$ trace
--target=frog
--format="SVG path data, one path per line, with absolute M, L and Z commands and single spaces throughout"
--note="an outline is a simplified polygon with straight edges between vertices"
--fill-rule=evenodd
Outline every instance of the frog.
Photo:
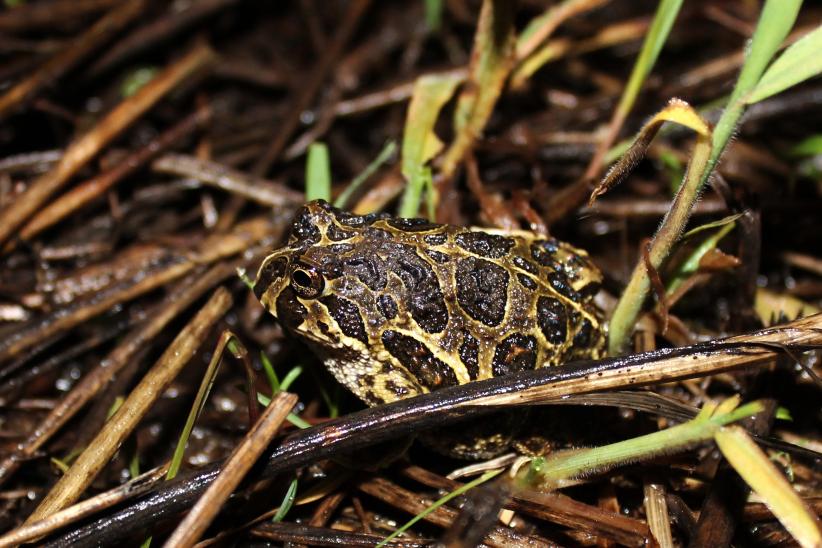
M 523 231 L 502 231 L 435 223 L 426 219 L 394 217 L 386 213 L 358 215 L 334 207 L 321 199 L 303 205 L 294 217 L 287 243 L 267 256 L 260 265 L 254 287 L 255 296 L 288 332 L 305 343 L 339 382 L 368 406 L 377 406 L 448 387 L 582 359 L 598 359 L 604 351 L 606 328 L 594 298 L 601 286 L 603 276 L 585 251 L 554 238 Z M 463 440 L 448 444 L 448 451 L 463 458 L 482 458 L 496 455 L 508 442 L 505 435 L 485 436 L 485 441 L 471 441 L 472 433 L 464 430 Z

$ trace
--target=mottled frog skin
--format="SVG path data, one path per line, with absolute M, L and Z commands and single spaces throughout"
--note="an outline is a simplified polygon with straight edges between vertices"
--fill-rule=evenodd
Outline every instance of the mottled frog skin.
M 337 209 L 322 200 L 306 204 L 296 215 L 287 245 L 265 258 L 258 272 L 255 293 L 262 303 L 290 332 L 307 342 L 339 381 L 371 407 L 450 386 L 578 359 L 600 357 L 604 342 L 604 329 L 593 299 L 602 277 L 585 252 L 564 243 L 526 233 L 507 234 L 432 223 L 422 219 L 395 218 L 385 214 L 358 216 Z

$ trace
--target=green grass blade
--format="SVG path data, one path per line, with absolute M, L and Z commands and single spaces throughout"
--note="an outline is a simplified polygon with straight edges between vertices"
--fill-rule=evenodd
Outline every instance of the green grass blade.
M 442 107 L 453 95 L 457 85 L 462 81 L 462 77 L 448 74 L 435 74 L 420 77 L 416 80 L 408 110 L 403 134 L 401 170 L 406 182 L 406 189 L 401 201 L 398 213 L 400 217 L 417 217 L 426 177 L 430 177 L 430 168 L 425 164 L 442 149 L 442 143 L 434 132 L 434 127 Z
M 797 144 L 789 151 L 790 155 L 796 157 L 814 156 L 822 154 L 822 134 L 817 134 L 808 137 Z
M 112 404 L 107 411 L 106 416 L 106 420 L 110 419 L 117 411 L 121 407 L 125 400 L 124 396 L 117 396 Z
M 131 459 L 130 459 L 128 468 L 129 470 L 129 477 L 133 479 L 140 475 L 140 464 L 139 453 L 135 452 Z
M 768 507 L 802 547 L 822 547 L 822 532 L 818 518 L 805 504 L 783 475 L 743 429 L 739 427 L 728 427 L 720 430 L 715 436 L 717 444 L 725 457 L 735 470 L 755 492 L 760 495 Z
M 294 478 L 290 484 L 282 502 L 274 516 L 273 516 L 271 521 L 276 523 L 283 520 L 293 505 L 296 497 L 298 482 L 297 478 Z
M 253 292 L 255 285 L 255 281 L 250 278 L 247 274 L 245 268 L 241 267 L 236 267 L 236 273 L 241 282 L 246 286 L 249 291 Z
M 293 413 L 289 413 L 285 419 L 294 426 L 304 430 L 312 425 L 297 415 Z M 257 401 L 262 405 L 266 407 L 271 404 L 272 398 L 268 397 L 261 393 L 257 392 Z
M 721 228 L 733 223 L 742 217 L 743 213 L 738 213 L 723 218 L 700 225 L 686 232 L 682 237 L 683 240 L 690 238 L 700 233 L 712 230 L 717 228 Z
M 188 415 L 185 424 L 177 442 L 166 476 L 167 480 L 173 479 L 178 472 L 181 465 L 187 443 L 195 423 L 203 408 L 216 378 L 221 363 L 224 351 L 231 341 L 236 345 L 242 345 L 233 334 L 226 332 L 221 337 L 204 374 L 196 396 Z
M 755 87 L 745 99 L 745 103 L 752 104 L 777 94 L 803 81 L 822 73 L 822 25 L 806 35 L 788 48 L 767 70 Z
M 129 73 L 122 83 L 120 93 L 123 98 L 127 98 L 132 96 L 138 92 L 141 88 L 155 77 L 159 71 L 157 67 L 141 67 Z
M 50 460 L 51 464 L 60 470 L 61 473 L 65 473 L 70 469 L 70 464 L 64 459 L 60 459 L 56 457 L 51 457 Z
M 272 389 L 272 395 L 287 390 L 292 383 L 299 377 L 303 370 L 302 366 L 298 365 L 292 368 L 280 382 L 273 367 L 268 358 L 262 351 L 261 357 L 263 368 Z M 290 412 L 285 419 L 297 428 L 304 429 L 310 427 L 310 424 L 295 414 Z M 260 404 L 267 407 L 272 399 L 257 391 L 256 399 Z
M 750 92 L 758 83 L 767 66 L 790 31 L 795 21 L 802 2 L 801 0 L 766 0 L 756 28 L 742 69 L 728 104 L 716 126 L 713 135 L 713 149 L 708 169 L 703 177 L 703 185 L 707 180 L 715 164 L 731 137 L 744 110 L 744 104 L 740 99 Z
M 711 147 L 706 141 L 698 139 L 692 153 L 685 179 L 659 229 L 652 240 L 649 255 L 650 261 L 654 268 L 659 269 L 668 256 L 670 251 L 682 232 L 699 193 L 701 176 L 707 168 Z M 608 335 L 608 354 L 615 356 L 622 353 L 633 330 L 634 325 L 650 289 L 650 278 L 643 260 L 639 260 L 635 267 L 628 285 L 625 289 L 612 315 Z
M 261 350 L 260 356 L 263 369 L 272 391 L 272 395 L 280 391 L 280 382 L 272 365 L 269 359 L 265 353 Z
M 298 428 L 302 429 L 306 429 L 311 427 L 312 425 L 308 422 L 297 415 L 293 413 L 289 413 L 287 416 L 287 421 Z
M 435 510 L 454 498 L 463 494 L 469 490 L 493 478 L 503 472 L 503 469 L 488 471 L 478 478 L 461 486 L 450 493 L 439 499 L 423 511 L 376 545 L 376 548 L 381 548 Z
M 306 200 L 310 201 L 318 199 L 330 200 L 331 192 L 331 179 L 329 153 L 327 147 L 324 143 L 318 142 L 310 145 L 308 149 L 305 179 L 305 186 Z
M 282 380 L 280 384 L 280 391 L 287 391 L 291 384 L 300 376 L 303 371 L 303 366 L 298 365 L 289 370 L 289 371 Z
M 658 270 L 683 232 L 693 206 L 696 201 L 711 152 L 711 135 L 709 126 L 691 107 L 682 101 L 672 100 L 666 108 L 661 111 L 642 128 L 630 150 L 613 166 L 611 171 L 592 193 L 592 199 L 605 192 L 625 176 L 637 163 L 663 122 L 674 122 L 697 132 L 698 137 L 693 149 L 683 183 L 680 187 L 669 210 L 665 216 L 651 243 L 649 257 L 651 265 Z M 650 288 L 650 278 L 644 261 L 640 260 L 635 266 L 628 284 L 622 294 L 610 318 L 608 337 L 608 351 L 610 355 L 618 355 L 624 350 Z
M 682 5 L 682 0 L 662 0 L 658 5 L 655 15 L 646 35 L 640 52 L 635 62 L 630 76 L 619 102 L 610 119 L 605 136 L 600 140 L 583 176 L 583 180 L 591 180 L 598 176 L 601 172 L 604 160 L 609 150 L 616 139 L 623 124 L 634 105 L 644 82 L 655 64 L 661 50 L 668 38 L 670 31 Z
M 617 115 L 623 120 L 632 108 L 642 86 L 653 67 L 669 35 L 670 31 L 682 5 L 682 0 L 662 0 L 658 6 L 651 25 L 645 38 L 640 54 L 637 58 L 616 110 Z
M 676 270 L 666 288 L 666 293 L 669 297 L 692 275 L 697 272 L 702 258 L 711 250 L 716 248 L 718 244 L 735 226 L 735 221 L 731 221 L 720 228 L 718 231 L 707 238 L 699 245 L 695 248 Z
M 348 201 L 355 191 L 379 169 L 380 167 L 391 159 L 397 148 L 395 141 L 388 141 L 375 159 L 360 173 L 350 182 L 342 193 L 340 193 L 334 203 L 335 207 L 344 208 L 348 205 Z
M 328 409 L 329 418 L 337 418 L 339 415 L 340 385 L 335 384 L 332 389 L 334 391 L 330 393 L 328 389 L 322 382 L 318 382 L 317 387 L 319 389 L 321 397 Z
M 443 0 L 424 0 L 426 26 L 430 32 L 436 32 L 440 30 L 442 20 L 442 16 L 444 8 L 444 4 Z
M 706 147 L 698 140 L 691 157 L 685 181 L 676 197 L 672 206 L 654 237 L 650 254 L 651 264 L 658 270 L 667 258 L 672 247 L 683 231 L 691 210 L 736 127 L 745 107 L 742 98 L 754 88 L 764 72 L 766 67 L 793 26 L 802 0 L 766 0 L 741 72 L 728 104 L 710 137 L 710 147 Z M 631 279 L 612 315 L 608 339 L 608 353 L 616 356 L 623 351 L 650 287 L 649 279 L 644 265 L 640 261 L 632 274 Z

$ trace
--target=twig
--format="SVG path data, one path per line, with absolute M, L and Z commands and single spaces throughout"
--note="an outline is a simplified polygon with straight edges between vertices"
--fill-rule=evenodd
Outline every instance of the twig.
M 419 514 L 428 508 L 432 501 L 426 501 L 413 493 L 383 478 L 375 477 L 364 480 L 356 485 L 359 490 L 413 515 Z M 511 546 L 538 546 L 542 545 L 551 546 L 544 539 L 534 535 L 525 535 L 497 524 L 491 530 L 483 541 L 485 545 L 502 547 Z M 442 527 L 446 527 L 453 523 L 459 512 L 446 506 L 441 506 L 424 516 L 424 520 Z
M 48 172 L 34 181 L 28 189 L 15 200 L 13 204 L 0 211 L 0 244 L 6 242 L 20 225 L 48 201 L 51 196 L 61 188 L 104 147 L 159 100 L 193 73 L 205 66 L 215 57 L 213 53 L 207 46 L 198 46 L 165 70 L 133 95 L 122 102 L 92 129 L 71 143 L 56 166 Z
M 198 159 L 192 156 L 169 153 L 157 159 L 152 165 L 152 170 L 157 172 L 195 179 L 203 183 L 256 202 L 262 205 L 278 209 L 295 207 L 304 201 L 302 193 L 294 191 L 282 184 L 246 174 L 229 168 L 222 164 Z
M 256 175 L 265 175 L 282 152 L 287 142 L 299 124 L 301 113 L 311 104 L 334 63 L 339 57 L 343 48 L 350 38 L 358 23 L 370 4 L 372 0 L 356 0 L 349 5 L 340 25 L 327 47 L 325 52 L 301 86 L 297 97 L 285 120 L 281 123 L 270 144 L 263 155 L 259 158 L 252 171 Z
M 132 358 L 176 317 L 197 299 L 223 279 L 233 273 L 231 265 L 221 264 L 194 280 L 187 280 L 151 313 L 148 321 L 138 326 L 130 333 L 101 361 L 100 366 L 89 372 L 49 413 L 33 430 L 27 439 L 19 444 L 14 452 L 5 457 L 0 464 L 0 486 L 19 468 L 22 463 L 29 459 L 64 425 L 122 369 L 127 365 Z
M 30 323 L 20 330 L 0 339 L 0 363 L 33 346 L 44 339 L 72 328 L 108 310 L 112 307 L 133 299 L 184 275 L 197 266 L 246 251 L 255 243 L 265 238 L 276 237 L 284 227 L 284 223 L 274 224 L 266 218 L 254 218 L 237 226 L 233 232 L 214 236 L 207 239 L 189 256 L 170 251 L 158 262 L 155 271 L 141 273 L 101 291 L 92 298 L 77 302 Z
M 348 532 L 339 530 L 288 523 L 267 523 L 256 526 L 250 533 L 257 537 L 278 542 L 289 542 L 297 544 L 308 544 L 312 546 L 331 546 L 372 547 L 383 538 L 376 535 Z M 430 546 L 430 541 L 392 541 L 385 545 L 390 548 L 422 548 Z
M 169 147 L 179 142 L 185 137 L 210 119 L 211 114 L 209 108 L 200 108 L 165 132 L 125 158 L 115 166 L 101 174 L 75 187 L 37 213 L 20 231 L 20 239 L 29 240 L 39 233 L 68 216 L 76 210 L 101 195 L 124 178 L 131 174 L 152 158 Z
M 118 487 L 85 500 L 40 520 L 19 527 L 0 538 L 0 548 L 12 548 L 44 536 L 68 524 L 145 493 L 149 491 L 155 483 L 162 480 L 165 474 L 165 467 L 160 467 L 149 471 Z
M 199 0 L 195 2 L 186 2 L 179 4 L 169 4 L 169 11 L 155 21 L 135 30 L 117 43 L 99 59 L 95 61 L 89 70 L 89 76 L 96 76 L 117 64 L 129 58 L 133 57 L 187 29 L 201 20 L 237 3 L 237 0 Z
M 290 412 L 297 402 L 297 396 L 286 392 L 280 392 L 272 400 L 255 425 L 235 448 L 227 460 L 220 473 L 165 543 L 165 548 L 181 548 L 191 546 L 202 534 L 216 516 L 225 501 L 271 441 Z
M 67 72 L 83 58 L 110 38 L 140 14 L 144 8 L 145 0 L 129 0 L 113 10 L 104 16 L 69 46 L 58 53 L 49 61 L 25 79 L 15 85 L 0 97 L 0 121 L 4 118 L 14 109 L 22 106 L 46 86 L 53 83 Z
M 11 9 L 7 9 L 0 13 L 0 30 L 16 32 L 50 27 L 58 23 L 64 23 L 67 18 L 82 18 L 87 14 L 101 11 L 118 4 L 119 0 L 52 0 L 41 2 L 20 4 Z
M 643 545 L 649 536 L 649 530 L 646 524 L 638 519 L 622 515 L 591 505 L 576 500 L 559 492 L 544 493 L 528 489 L 514 489 L 505 507 L 513 511 L 585 532 L 592 535 L 610 539 L 626 545 Z M 427 486 L 443 490 L 455 490 L 463 483 L 439 476 L 417 466 L 409 466 L 403 469 L 403 474 Z
M 822 345 L 822 315 L 815 315 L 780 326 L 746 335 L 680 348 L 662 350 L 592 362 L 578 362 L 553 368 L 545 368 L 467 384 L 365 410 L 293 434 L 270 453 L 263 475 L 268 477 L 303 466 L 337 453 L 358 449 L 427 428 L 441 426 L 496 411 L 500 405 L 515 405 L 536 402 L 548 397 L 668 382 L 719 372 L 773 363 L 779 356 L 781 346 L 798 351 Z M 162 486 L 134 507 L 127 507 L 66 533 L 54 541 L 61 544 L 74 543 L 79 546 L 113 543 L 135 528 L 148 526 L 187 509 L 217 474 L 216 465 L 185 478 L 181 478 Z
M 226 288 L 220 288 L 179 334 L 164 353 L 94 439 L 52 489 L 28 519 L 28 523 L 44 518 L 64 508 L 78 499 L 129 434 L 201 345 L 215 323 L 222 317 L 232 304 L 232 299 Z

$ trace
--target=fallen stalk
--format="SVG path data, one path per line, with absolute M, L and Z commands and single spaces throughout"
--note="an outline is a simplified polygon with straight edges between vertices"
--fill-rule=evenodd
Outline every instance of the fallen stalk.
M 591 362 L 577 362 L 558 367 L 534 370 L 459 386 L 365 410 L 292 434 L 270 452 L 261 476 L 270 477 L 339 453 L 365 447 L 426 428 L 443 425 L 494 412 L 501 406 L 539 402 L 550 397 L 669 382 L 743 368 L 771 364 L 786 351 L 795 353 L 822 346 L 822 313 L 776 327 L 741 336 L 685 347 L 661 350 Z M 90 546 L 117 542 L 136 528 L 147 528 L 190 508 L 219 472 L 219 463 L 163 485 L 143 499 L 53 539 L 56 545 Z
M 29 522 L 37 521 L 65 508 L 77 500 L 146 413 L 181 370 L 195 354 L 214 325 L 226 312 L 232 304 L 232 298 L 226 289 L 220 287 L 181 332 L 149 371 L 99 433 L 42 501 L 29 518 Z
M 605 471 L 628 462 L 634 462 L 665 454 L 673 454 L 684 450 L 697 444 L 709 441 L 726 425 L 761 412 L 764 408 L 760 402 L 752 402 L 726 413 L 714 412 L 714 408 L 706 408 L 704 412 L 690 421 L 639 437 L 596 448 L 576 450 L 560 451 L 545 458 L 535 460 L 522 479 L 527 485 L 544 490 L 550 490 L 558 487 L 561 481 L 592 473 Z M 731 401 L 734 406 L 738 401 Z

